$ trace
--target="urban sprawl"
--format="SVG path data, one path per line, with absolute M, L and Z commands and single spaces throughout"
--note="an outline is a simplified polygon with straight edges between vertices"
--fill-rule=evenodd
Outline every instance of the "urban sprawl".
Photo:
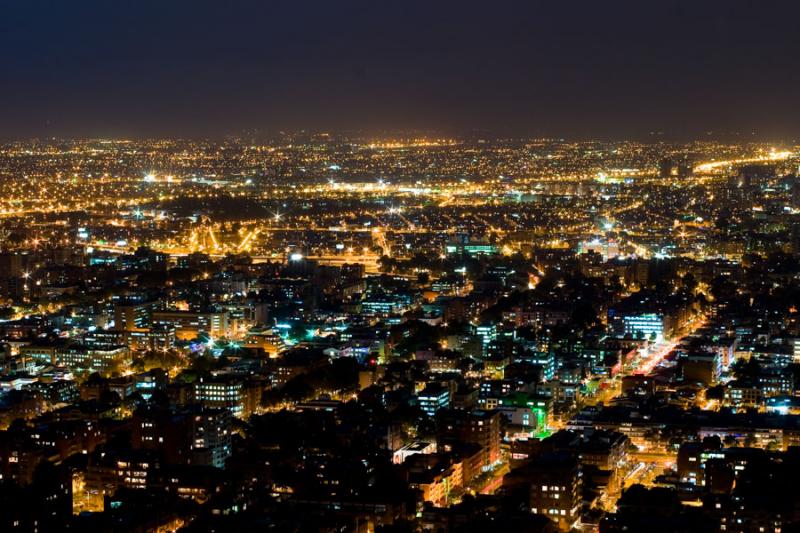
M 446 138 L 403 136 L 381 139 L 302 133 L 266 140 L 39 140 L 0 144 L 0 529 L 38 531 L 377 531 L 788 532 L 800 522 L 800 145 L 747 142 L 577 142 L 559 139 Z

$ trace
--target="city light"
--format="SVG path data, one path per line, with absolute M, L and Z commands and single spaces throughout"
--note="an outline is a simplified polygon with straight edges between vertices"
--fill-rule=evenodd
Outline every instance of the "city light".
M 717 531 L 736 533 L 797 531 L 800 527 L 800 117 L 796 76 L 800 3 L 730 2 L 648 2 L 370 3 L 368 10 L 338 2 L 104 3 L 101 11 L 82 2 L 1 6 L 4 90 L 0 136 L 0 525 L 3 531 L 237 531 L 651 533 Z

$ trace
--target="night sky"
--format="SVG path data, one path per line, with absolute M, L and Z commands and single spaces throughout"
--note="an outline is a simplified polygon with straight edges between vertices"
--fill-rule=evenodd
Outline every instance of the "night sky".
M 223 136 L 257 130 L 266 134 L 284 130 L 359 130 L 371 133 L 409 129 L 450 134 L 481 130 L 499 134 L 553 135 L 580 138 L 652 138 L 651 132 L 664 132 L 664 137 L 689 138 L 738 132 L 767 139 L 800 137 L 800 2 L 760 0 L 517 1 L 404 1 L 76 0 L 0 0 L 0 137 L 61 136 Z

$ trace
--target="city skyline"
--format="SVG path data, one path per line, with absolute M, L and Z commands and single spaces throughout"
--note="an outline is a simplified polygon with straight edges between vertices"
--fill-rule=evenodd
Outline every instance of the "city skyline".
M 785 532 L 800 522 L 795 513 L 800 462 L 800 145 L 756 142 L 660 142 L 430 137 L 362 138 L 325 134 L 286 134 L 272 140 L 31 140 L 0 143 L 0 527 L 10 530 L 205 531 L 273 525 L 278 530 L 377 532 L 470 531 L 498 527 L 511 531 L 592 533 L 703 531 Z
M 0 532 L 194 533 L 265 531 L 296 533 L 467 533 L 498 531 L 537 533 L 787 533 L 800 531 L 800 112 L 797 98 L 800 3 L 770 0 L 555 1 L 374 1 L 0 0 Z

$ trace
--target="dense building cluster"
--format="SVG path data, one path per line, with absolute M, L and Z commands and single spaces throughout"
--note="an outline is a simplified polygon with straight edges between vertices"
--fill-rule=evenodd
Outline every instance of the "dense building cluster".
M 557 140 L 411 139 L 381 142 L 321 135 L 285 137 L 274 142 L 80 141 L 14 143 L 0 148 L 0 528 L 10 531 L 210 531 L 247 530 L 308 531 L 667 531 L 785 532 L 800 526 L 800 218 L 799 152 L 752 144 L 574 143 Z

